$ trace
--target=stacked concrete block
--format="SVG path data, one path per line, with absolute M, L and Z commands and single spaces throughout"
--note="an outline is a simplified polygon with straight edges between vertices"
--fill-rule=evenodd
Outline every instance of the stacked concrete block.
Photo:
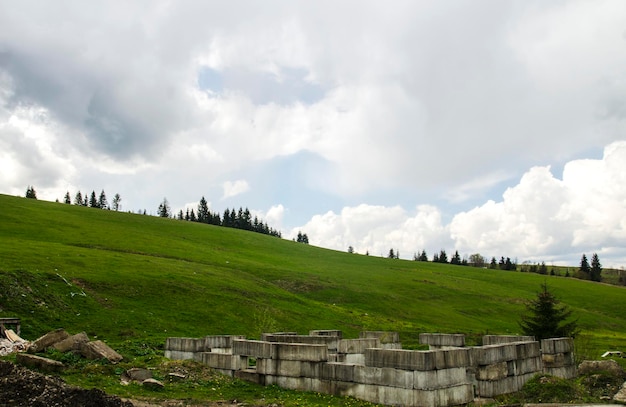
M 193 360 L 200 361 L 200 354 L 205 351 L 205 338 L 190 338 L 170 337 L 166 339 L 165 352 L 165 357 L 174 360 Z
M 553 338 L 551 339 L 545 339 L 541 341 L 541 347 L 543 367 L 543 372 L 547 374 L 569 379 L 577 376 L 577 372 L 574 355 L 574 343 L 572 338 Z
M 338 339 L 342 339 L 342 331 L 340 330 L 313 330 L 309 331 L 309 336 L 324 336 L 337 337 Z
M 423 333 L 419 335 L 419 340 L 420 344 L 429 345 L 429 350 L 444 349 L 461 347 L 465 347 L 465 336 L 461 334 L 451 334 L 429 333 Z
M 506 335 L 484 335 L 482 339 L 482 346 L 500 344 L 516 342 L 532 342 L 536 339 L 532 336 L 507 335 Z
M 472 348 L 472 362 L 474 369 L 477 395 L 481 397 L 492 397 L 498 395 L 511 393 L 521 390 L 522 386 L 535 374 L 541 370 L 541 351 L 538 342 L 514 342 L 495 345 L 490 345 Z
M 379 339 L 381 347 L 384 349 L 403 349 L 397 332 L 381 331 L 362 331 L 359 336 L 362 339 L 375 338 Z
M 261 337 L 262 341 L 272 342 L 295 343 L 317 345 L 325 345 L 330 353 L 336 353 L 339 340 L 342 339 L 338 336 L 322 335 L 308 335 L 282 334 L 280 335 L 263 333 Z
M 379 338 L 364 338 L 362 339 L 343 339 L 338 342 L 337 357 L 338 362 L 353 364 L 358 364 L 362 365 L 365 364 L 365 350 L 369 348 L 381 348 Z

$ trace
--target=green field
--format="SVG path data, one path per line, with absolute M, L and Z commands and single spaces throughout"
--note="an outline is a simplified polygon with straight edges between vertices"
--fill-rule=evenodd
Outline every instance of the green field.
M 572 310 L 582 331 L 576 341 L 578 358 L 598 358 L 606 350 L 626 350 L 626 288 L 563 277 L 373 257 L 329 250 L 251 232 L 189 222 L 0 195 L 0 317 L 19 317 L 22 321 L 22 337 L 30 341 L 53 329 L 64 328 L 71 333 L 83 332 L 106 341 L 132 359 L 132 350 L 147 346 L 158 350 L 169 336 L 197 337 L 214 334 L 241 334 L 256 340 L 262 332 L 293 331 L 304 334 L 313 329 L 340 329 L 346 338 L 355 338 L 361 330 L 396 330 L 405 348 L 417 348 L 419 332 L 465 333 L 469 344 L 478 344 L 481 334 L 520 334 L 518 323 L 526 301 L 535 297 L 543 282 Z

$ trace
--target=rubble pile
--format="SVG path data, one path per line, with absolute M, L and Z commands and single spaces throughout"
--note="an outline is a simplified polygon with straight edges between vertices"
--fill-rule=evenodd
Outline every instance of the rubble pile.
M 12 353 L 23 352 L 27 350 L 29 346 L 29 342 L 21 338 L 11 329 L 4 330 L 4 336 L 0 336 L 0 356 L 5 356 Z

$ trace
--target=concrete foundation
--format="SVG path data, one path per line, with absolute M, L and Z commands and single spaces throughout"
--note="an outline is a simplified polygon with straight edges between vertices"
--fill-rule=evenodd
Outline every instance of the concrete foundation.
M 573 377 L 576 373 L 573 355 L 573 341 L 569 338 L 557 338 L 537 342 L 528 337 L 508 336 L 500 337 L 492 335 L 483 338 L 484 346 L 466 347 L 464 335 L 420 334 L 420 342 L 428 344 L 431 349 L 427 351 L 402 350 L 397 333 L 376 331 L 363 332 L 358 339 L 343 339 L 341 331 L 317 330 L 303 336 L 295 333 L 263 334 L 261 340 L 247 340 L 241 336 L 220 336 L 200 338 L 168 338 L 166 342 L 166 357 L 177 359 L 194 359 L 228 375 L 262 385 L 276 385 L 289 389 L 318 392 L 343 396 L 350 396 L 377 404 L 434 407 L 459 405 L 471 403 L 475 397 L 489 397 L 518 391 L 534 375 L 541 372 L 563 377 Z

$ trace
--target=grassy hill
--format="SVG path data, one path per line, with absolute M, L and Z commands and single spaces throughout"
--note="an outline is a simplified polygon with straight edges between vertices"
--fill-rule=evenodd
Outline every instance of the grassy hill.
M 22 337 L 31 340 L 54 328 L 62 327 L 72 333 L 85 331 L 114 345 L 125 343 L 164 343 L 167 336 L 202 336 L 212 334 L 243 334 L 252 339 L 267 331 L 294 331 L 305 333 L 312 329 L 341 329 L 346 337 L 356 337 L 361 330 L 397 330 L 405 347 L 415 347 L 419 332 L 466 333 L 471 340 L 483 334 L 513 334 L 519 332 L 518 321 L 526 300 L 534 298 L 544 280 L 557 296 L 573 310 L 582 329 L 578 352 L 597 358 L 605 350 L 626 349 L 626 289 L 619 287 L 561 277 L 389 259 L 338 252 L 235 229 L 0 195 L 0 317 L 18 316 L 23 320 Z

